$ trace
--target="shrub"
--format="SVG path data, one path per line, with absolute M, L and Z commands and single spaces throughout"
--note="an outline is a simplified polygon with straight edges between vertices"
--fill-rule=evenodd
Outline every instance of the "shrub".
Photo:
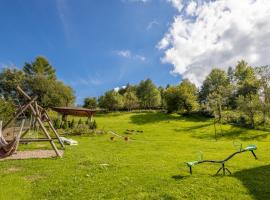
M 9 118 L 11 118 L 15 110 L 15 108 L 12 102 L 13 101 L 7 101 L 1 98 L 1 95 L 0 98 L 0 120 L 2 120 L 4 124 Z
M 66 121 L 65 120 L 62 126 L 63 129 L 68 129 L 68 122 Z
M 94 121 L 89 123 L 89 129 L 95 130 L 96 128 L 97 130 L 97 124 L 95 120 Z
M 73 118 L 69 125 L 69 128 L 73 129 L 75 126 L 75 120 Z
M 53 122 L 54 128 L 59 129 L 61 128 L 61 120 L 59 118 L 55 118 L 54 120 L 53 118 Z
M 81 126 L 83 123 L 81 119 L 79 119 L 77 127 Z

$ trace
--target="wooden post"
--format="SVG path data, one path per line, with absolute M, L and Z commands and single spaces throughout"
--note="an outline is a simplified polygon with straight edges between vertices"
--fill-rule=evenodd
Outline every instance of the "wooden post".
M 19 109 L 12 119 L 11 119 L 3 126 L 3 130 L 8 127 L 9 124 L 11 123 L 19 116 L 27 109 L 28 109 L 31 104 L 37 99 L 37 96 L 35 97 L 28 103 L 20 109 Z
M 50 143 L 55 152 L 57 156 L 61 157 L 61 155 L 58 150 L 56 146 L 51 138 L 47 130 L 43 124 L 42 120 L 40 118 L 36 112 L 33 106 L 30 104 L 30 107 L 34 115 L 35 115 L 38 122 L 41 127 L 41 128 L 47 137 L 49 140 L 50 138 Z
M 40 108 L 42 112 L 43 110 L 44 112 L 44 114 L 48 121 L 50 127 L 56 136 L 58 140 L 62 147 L 62 148 L 66 148 L 65 147 L 59 136 L 57 132 L 53 126 L 53 125 L 50 119 L 48 114 L 45 109 L 44 109 L 35 102 L 35 106 L 37 110 L 37 112 Z M 19 92 L 20 93 L 21 93 L 25 98 L 30 99 L 32 98 L 26 93 L 18 86 L 16 88 Z M 32 110 L 34 113 L 34 115 L 36 115 L 34 111 L 35 111 L 34 107 L 32 106 L 30 106 Z M 40 118 L 39 118 L 42 123 L 42 121 L 41 117 L 39 113 L 39 112 L 36 114 L 38 114 Z M 47 136 L 47 132 L 48 133 L 46 129 L 43 124 L 43 126 L 45 129 L 45 131 L 44 131 Z M 51 144 L 53 143 L 54 147 L 55 145 L 52 140 Z M 57 149 L 58 155 L 59 153 Z M 48 136 L 50 137 L 49 134 Z
M 47 117 L 48 123 L 50 127 L 53 131 L 58 140 L 62 147 L 63 148 L 65 148 L 64 144 L 60 138 L 56 130 L 53 125 L 49 116 L 47 112 L 45 110 L 45 114 L 44 112 L 46 119 Z

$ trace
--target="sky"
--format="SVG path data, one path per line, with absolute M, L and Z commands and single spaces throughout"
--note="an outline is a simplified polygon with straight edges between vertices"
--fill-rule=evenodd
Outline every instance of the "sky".
M 25 62 L 30 62 L 40 55 L 45 56 L 56 69 L 58 78 L 75 89 L 78 104 L 82 104 L 83 98 L 90 96 L 100 96 L 107 90 L 126 85 L 127 83 L 136 84 L 142 79 L 151 78 L 157 86 L 176 85 L 184 78 L 188 78 L 199 87 L 208 73 L 214 68 L 226 69 L 230 66 L 235 66 L 239 60 L 244 59 L 252 65 L 266 65 L 270 63 L 270 0 L 264 0 L 159 0 L 38 0 L 0 0 L 0 68 L 11 66 L 21 68 Z

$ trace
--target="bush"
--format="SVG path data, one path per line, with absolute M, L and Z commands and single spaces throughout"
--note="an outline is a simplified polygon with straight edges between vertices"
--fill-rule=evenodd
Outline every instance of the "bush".
M 73 118 L 72 120 L 69 124 L 69 128 L 73 129 L 75 126 L 75 120 Z
M 2 122 L 4 123 L 13 116 L 13 114 L 15 110 L 15 108 L 12 102 L 13 101 L 7 101 L 1 98 L 1 95 L 0 97 L 0 120 L 4 121 Z
M 61 127 L 61 120 L 59 118 L 55 118 L 54 120 L 53 118 L 53 124 L 55 129 L 60 129 Z
M 89 123 L 89 129 L 95 130 L 96 128 L 97 130 L 97 124 L 95 120 L 94 121 Z
M 83 125 L 83 123 L 81 119 L 79 119 L 77 127 L 79 127 Z
M 62 126 L 63 129 L 68 129 L 69 128 L 67 120 L 66 122 L 65 120 Z

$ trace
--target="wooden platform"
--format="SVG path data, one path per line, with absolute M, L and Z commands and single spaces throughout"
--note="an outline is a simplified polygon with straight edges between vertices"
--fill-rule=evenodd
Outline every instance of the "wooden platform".
M 57 156 L 54 150 L 32 150 L 30 151 L 19 151 L 14 154 L 11 156 L 1 159 L 0 160 L 0 161 L 9 160 L 19 160 L 26 159 L 43 158 L 50 158 L 57 157 Z M 60 153 L 62 157 L 64 153 L 64 151 L 59 150 L 59 154 Z

